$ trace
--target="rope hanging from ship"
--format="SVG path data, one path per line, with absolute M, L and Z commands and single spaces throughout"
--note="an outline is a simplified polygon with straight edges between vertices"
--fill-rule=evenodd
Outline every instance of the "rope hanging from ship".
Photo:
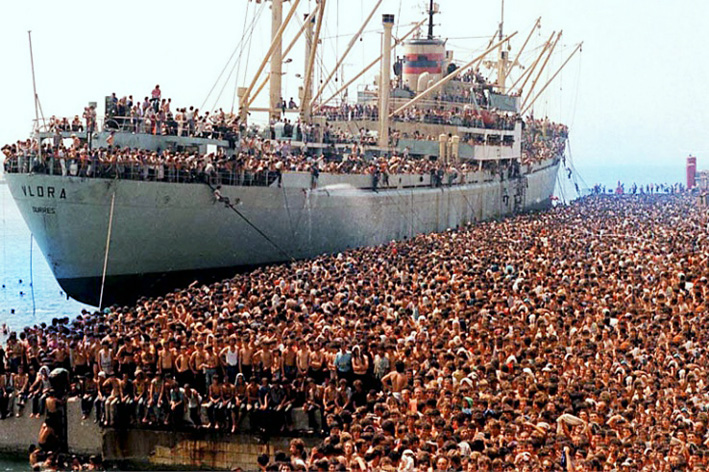
M 215 187 L 209 182 L 205 180 L 205 183 L 210 189 L 216 200 L 221 203 L 224 203 L 225 207 L 229 208 L 237 214 L 242 219 L 277 250 L 286 257 L 289 261 L 295 261 L 295 258 L 281 247 L 246 217 L 243 213 L 238 210 L 228 197 L 222 196 L 219 187 Z

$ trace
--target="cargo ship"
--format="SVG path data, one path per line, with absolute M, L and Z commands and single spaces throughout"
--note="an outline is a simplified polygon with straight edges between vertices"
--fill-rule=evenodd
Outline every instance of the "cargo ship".
M 282 0 L 272 0 L 272 44 L 251 84 L 238 90 L 239 114 L 223 116 L 210 132 L 196 132 L 190 122 L 176 129 L 173 115 L 147 126 L 116 107 L 115 98 L 107 97 L 105 119 L 86 122 L 86 129 L 57 126 L 36 130 L 33 143 L 24 149 L 5 146 L 5 178 L 14 199 L 58 281 L 69 296 L 95 306 L 133 302 L 137 296 L 155 294 L 199 280 L 228 277 L 246 268 L 284 262 L 411 238 L 419 234 L 454 229 L 470 223 L 550 207 L 567 136 L 566 127 L 529 116 L 528 111 L 557 73 L 545 85 L 539 80 L 561 34 L 552 34 L 530 66 L 511 84 L 510 73 L 521 57 L 510 58 L 510 38 L 500 29 L 483 53 L 463 63 L 455 60 L 445 41 L 433 34 L 433 17 L 439 9 L 431 2 L 427 16 L 400 38 L 393 38 L 394 15 L 382 14 L 382 52 L 360 75 L 380 63 L 376 81 L 349 104 L 343 97 L 344 84 L 329 100 L 323 94 L 325 83 L 315 90 L 312 70 L 324 15 L 324 0 L 306 15 L 298 35 L 305 38 L 305 76 L 293 122 L 284 117 L 290 112 L 281 100 L 282 41 L 286 25 L 297 12 L 299 1 L 294 0 L 284 21 Z M 253 101 L 265 84 L 258 81 L 269 62 L 269 107 L 257 110 Z M 116 162 L 113 152 L 139 149 L 147 158 Z M 269 113 L 269 124 L 258 130 L 248 121 L 253 112 Z M 207 166 L 189 167 L 164 155 L 200 159 Z M 485 79 L 479 71 L 484 61 L 496 75 L 495 80 Z M 404 55 L 393 58 L 392 47 L 400 44 Z M 266 159 L 270 165 L 258 167 L 243 164 Z M 540 26 L 538 19 L 521 49 Z M 355 36 L 360 36 L 380 1 Z M 59 151 L 69 139 L 72 144 Z

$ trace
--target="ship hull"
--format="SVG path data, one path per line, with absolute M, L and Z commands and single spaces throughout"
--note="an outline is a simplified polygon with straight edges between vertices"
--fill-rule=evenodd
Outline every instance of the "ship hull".
M 267 187 L 223 186 L 219 192 L 234 204 L 232 209 L 216 199 L 211 188 L 203 183 L 179 184 L 126 180 L 92 179 L 34 174 L 7 174 L 6 179 L 14 199 L 60 285 L 74 299 L 98 306 L 105 265 L 104 305 L 134 301 L 138 296 L 155 294 L 199 280 L 228 277 L 245 268 L 339 252 L 350 248 L 375 245 L 523 211 L 549 208 L 559 165 L 557 158 L 526 169 L 522 178 L 508 179 L 482 172 L 466 175 L 466 184 L 431 186 L 430 176 L 394 175 L 389 178 L 390 188 L 371 189 L 371 176 L 322 174 L 313 190 L 308 173 L 286 173 L 281 188 L 275 184 Z

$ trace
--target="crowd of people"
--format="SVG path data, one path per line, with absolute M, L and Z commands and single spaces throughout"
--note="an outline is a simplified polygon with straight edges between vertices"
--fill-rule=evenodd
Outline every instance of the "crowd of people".
M 448 108 L 442 106 L 438 107 L 423 107 L 411 106 L 402 112 L 393 116 L 391 121 L 422 123 L 442 125 L 461 126 L 485 129 L 512 130 L 517 119 L 516 114 L 506 113 L 474 107 Z M 339 106 L 325 106 L 318 109 L 316 113 L 332 121 L 359 121 L 366 120 L 375 121 L 379 119 L 378 105 L 350 104 L 344 103 Z
M 200 427 L 240 432 L 247 416 L 253 429 L 264 434 L 290 430 L 293 408 L 303 408 L 314 433 L 323 435 L 320 444 L 309 451 L 296 439 L 288 452 L 258 459 L 262 470 L 494 470 L 639 470 L 644 471 L 705 470 L 709 457 L 709 365 L 707 317 L 709 232 L 705 211 L 683 195 L 639 195 L 632 197 L 595 196 L 540 214 L 522 216 L 274 267 L 264 268 L 207 286 L 197 284 L 127 306 L 31 326 L 10 334 L 0 356 L 3 413 L 42 414 L 46 370 L 62 366 L 72 373 L 72 394 L 80 397 L 84 413 L 109 426 Z
M 103 146 L 92 148 L 74 133 L 68 145 L 57 130 L 51 142 L 43 143 L 41 153 L 36 141 L 27 139 L 3 147 L 5 172 L 30 172 L 72 176 L 149 180 L 173 182 L 197 182 L 207 180 L 217 184 L 234 185 L 271 185 L 276 179 L 280 182 L 283 172 L 340 173 L 426 174 L 445 167 L 441 162 L 410 156 L 407 150 L 378 158 L 365 158 L 364 148 L 369 142 L 360 138 L 344 153 L 338 154 L 331 152 L 314 157 L 299 147 L 292 146 L 289 139 L 269 139 L 273 136 L 263 136 L 256 133 L 244 133 L 232 155 L 221 149 L 215 153 L 201 154 L 189 151 L 175 151 L 168 149 L 156 151 L 122 147 L 114 145 L 115 134 L 110 134 Z M 525 123 L 521 163 L 530 163 L 563 154 L 567 135 L 566 127 L 544 120 L 528 119 Z M 317 133 L 324 133 L 325 142 L 338 142 L 342 134 L 327 124 L 321 131 L 318 127 Z M 475 162 L 463 162 L 452 173 L 460 175 L 475 167 Z M 479 144 L 479 137 L 463 136 L 463 143 Z M 395 139 L 412 137 L 395 133 Z
M 548 159 L 554 156 L 560 156 L 564 154 L 567 138 L 568 140 L 568 128 L 565 124 L 551 122 L 548 118 L 540 119 L 536 119 L 532 116 L 525 118 L 525 125 L 523 129 L 521 163 L 527 164 L 538 162 Z
M 206 154 L 166 149 L 159 151 L 113 146 L 90 149 L 87 144 L 74 135 L 70 145 L 65 145 L 62 138 L 44 146 L 40 154 L 35 140 L 23 140 L 3 148 L 5 172 L 31 172 L 70 176 L 155 181 L 180 183 L 208 182 L 218 185 L 270 185 L 277 181 L 280 186 L 284 172 L 310 172 L 316 181 L 320 173 L 379 175 L 386 186 L 389 175 L 397 174 L 439 174 L 441 183 L 462 184 L 466 173 L 481 169 L 494 173 L 503 168 L 509 167 L 508 163 L 485 162 L 483 166 L 475 162 L 443 163 L 436 160 L 410 156 L 407 150 L 377 157 L 367 157 L 362 146 L 354 143 L 342 156 L 331 153 L 312 156 L 291 144 L 289 140 L 275 140 L 262 137 L 257 134 L 248 134 L 239 141 L 239 151 L 231 156 L 222 150 Z
M 156 85 L 150 96 L 145 96 L 144 101 L 134 100 L 133 95 L 125 95 L 120 98 L 113 92 L 106 102 L 106 113 L 102 128 L 107 130 L 158 135 L 183 136 L 217 139 L 233 139 L 244 129 L 239 126 L 237 117 L 234 113 L 225 111 L 221 108 L 212 112 L 208 111 L 202 112 L 194 106 L 184 107 L 174 107 L 171 98 L 163 98 L 160 86 Z M 81 133 L 97 131 L 99 127 L 97 123 L 96 111 L 94 106 L 85 107 L 81 119 L 78 114 L 71 119 L 52 116 L 42 128 L 44 131 Z
M 603 184 L 595 184 L 591 189 L 591 193 L 596 195 L 600 194 L 613 193 L 617 195 L 629 194 L 632 195 L 640 194 L 675 193 L 683 193 L 686 189 L 685 184 L 677 183 L 672 184 L 664 183 L 656 183 L 641 185 L 634 183 L 630 184 L 627 189 L 625 183 L 618 181 L 615 188 L 610 188 Z

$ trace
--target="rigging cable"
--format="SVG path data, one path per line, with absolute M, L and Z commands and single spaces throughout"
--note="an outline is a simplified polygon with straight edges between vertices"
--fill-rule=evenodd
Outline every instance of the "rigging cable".
M 242 49 L 243 40 L 246 36 L 246 21 L 248 14 L 248 10 L 250 2 L 247 2 L 246 12 L 244 16 L 244 25 L 242 29 L 244 31 L 244 35 L 241 39 L 237 44 L 224 66 L 204 100 L 199 109 L 203 109 L 222 77 L 227 68 L 238 51 Z
M 246 45 L 247 53 L 244 68 L 244 75 L 241 83 L 245 83 L 248 70 L 248 66 L 250 58 L 251 46 L 253 38 L 253 33 L 257 23 L 263 13 L 266 2 L 264 2 L 252 21 L 248 35 L 248 41 Z M 239 82 L 238 75 L 239 71 L 237 71 L 233 88 L 232 105 L 232 113 L 237 96 L 238 80 Z M 243 48 L 238 57 L 239 70 L 241 67 L 241 58 L 243 54 Z M 227 77 L 224 87 L 225 89 L 231 76 Z
M 247 33 L 247 41 L 245 48 L 247 50 L 246 62 L 244 66 L 244 77 L 243 81 L 245 82 L 248 66 L 250 56 L 251 44 L 253 37 L 253 33 L 257 23 L 263 11 L 265 3 L 261 7 L 261 8 L 255 16 L 251 24 Z M 237 59 L 238 66 L 236 67 L 237 73 L 236 73 L 234 86 L 232 87 L 234 92 L 232 98 L 231 112 L 233 112 L 234 105 L 237 97 L 238 79 L 239 70 L 241 67 L 241 59 L 244 51 L 244 47 L 242 48 Z M 234 71 L 234 68 L 232 68 L 217 98 L 218 101 L 229 83 L 229 81 Z M 216 107 L 216 100 L 215 102 L 215 109 Z
M 114 214 L 115 196 L 116 193 L 114 189 L 111 200 L 110 212 L 109 217 L 107 233 L 106 244 L 103 267 L 102 278 L 100 291 L 99 306 L 98 305 L 99 312 L 102 308 L 104 291 L 107 268 L 109 254 L 110 244 L 112 233 L 112 227 Z
M 2 267 L 3 267 L 1 280 L 3 287 L 6 283 L 7 277 L 7 269 L 8 265 L 7 260 L 7 232 L 6 211 L 5 192 L 4 188 L 4 183 L 0 183 L 0 208 L 2 208 L 2 233 L 3 231 L 2 240 Z M 3 299 L 7 298 L 6 297 L 6 291 L 2 289 Z
M 246 48 L 250 52 L 252 36 L 258 20 L 263 12 L 263 4 L 261 9 L 255 14 L 250 25 L 244 33 L 244 35 L 234 51 L 239 50 L 239 54 L 236 60 L 225 80 L 223 85 L 215 99 L 213 109 L 216 109 L 217 104 L 226 88 L 235 70 L 237 71 L 237 81 L 238 79 L 238 74 L 241 67 L 241 59 Z M 231 111 L 233 112 L 233 108 L 236 97 L 236 87 L 234 87 L 234 96 L 232 102 L 232 107 Z M 247 61 L 244 71 L 244 77 L 246 74 L 246 69 L 248 66 L 248 56 Z M 249 42 L 245 44 L 244 43 L 245 38 Z
M 296 259 L 282 248 L 274 241 L 253 223 L 230 202 L 228 198 L 223 197 L 218 193 L 218 189 L 214 187 L 207 181 L 204 183 L 211 189 L 212 193 L 217 201 L 225 204 L 225 206 L 233 211 L 269 243 L 289 260 L 293 261 Z
M 34 289 L 33 276 L 33 233 L 30 233 L 30 284 L 32 300 L 33 310 L 33 317 L 36 316 L 36 309 Z

